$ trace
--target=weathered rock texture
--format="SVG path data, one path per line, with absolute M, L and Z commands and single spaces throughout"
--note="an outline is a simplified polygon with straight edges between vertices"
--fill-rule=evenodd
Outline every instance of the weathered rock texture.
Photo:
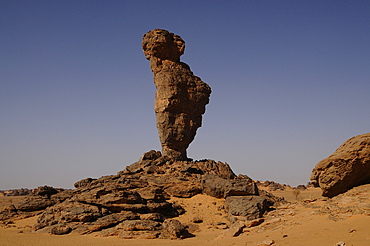
M 150 62 L 150 67 L 154 75 L 154 81 L 156 88 L 156 94 L 154 106 L 156 117 L 156 124 L 162 148 L 162 155 L 181 160 L 187 160 L 187 155 L 186 150 L 195 137 L 197 129 L 201 126 L 202 120 L 202 116 L 205 112 L 205 106 L 209 103 L 209 99 L 211 92 L 211 88 L 198 77 L 193 74 L 188 65 L 180 61 L 180 56 L 184 53 L 185 43 L 181 37 L 162 29 L 155 29 L 145 34 L 143 38 L 142 45 L 143 51 L 146 57 Z
M 98 179 L 87 178 L 75 183 L 76 190 L 61 190 L 46 186 L 40 187 L 23 201 L 8 207 L 0 212 L 0 222 L 9 220 L 16 217 L 22 218 L 39 214 L 37 222 L 34 226 L 35 230 L 58 235 L 70 233 L 86 234 L 94 232 L 102 236 L 117 236 L 121 238 L 180 238 L 190 236 L 185 227 L 175 218 L 186 211 L 178 204 L 170 202 L 171 197 L 189 198 L 199 194 L 205 194 L 219 198 L 226 198 L 225 206 L 229 211 L 229 218 L 232 222 L 240 220 L 249 220 L 261 217 L 272 204 L 277 201 L 273 197 L 266 195 L 260 195 L 255 182 L 247 176 L 243 175 L 236 176 L 231 169 L 228 164 L 211 160 L 189 161 L 181 161 L 162 156 L 160 152 L 152 150 L 144 154 L 139 161 L 127 167 L 115 175 L 105 176 Z
M 33 192 L 29 189 L 25 188 L 22 188 L 18 189 L 6 190 L 0 191 L 0 194 L 3 194 L 5 196 L 23 196 L 31 194 Z
M 226 198 L 226 202 L 228 213 L 228 219 L 232 222 L 239 220 L 252 220 L 257 219 L 262 217 L 265 211 L 267 211 L 269 206 L 268 201 L 264 198 L 260 196 L 230 196 Z
M 320 186 L 323 192 L 323 196 L 332 197 L 345 192 L 353 187 L 365 184 L 370 183 L 370 133 L 360 135 L 349 139 L 340 146 L 332 155 L 318 163 L 313 170 L 311 174 L 311 182 L 316 186 Z

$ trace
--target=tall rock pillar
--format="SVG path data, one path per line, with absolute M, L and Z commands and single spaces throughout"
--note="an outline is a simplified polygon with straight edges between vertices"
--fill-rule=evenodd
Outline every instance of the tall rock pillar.
M 154 76 L 154 81 L 156 88 L 156 93 L 154 105 L 156 117 L 156 124 L 162 148 L 162 155 L 181 160 L 187 160 L 187 155 L 186 150 L 195 137 L 197 129 L 201 126 L 202 120 L 202 116 L 205 112 L 205 106 L 209 103 L 209 99 L 211 92 L 211 88 L 198 77 L 193 74 L 188 65 L 180 61 L 180 56 L 184 53 L 185 43 L 181 37 L 162 29 L 154 29 L 143 36 L 142 46 L 144 54 L 150 62 L 150 67 Z

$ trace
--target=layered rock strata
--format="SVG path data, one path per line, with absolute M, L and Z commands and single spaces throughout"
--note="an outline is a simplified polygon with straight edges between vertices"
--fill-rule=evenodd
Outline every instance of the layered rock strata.
M 313 184 L 320 187 L 323 192 L 323 196 L 329 197 L 333 197 L 339 194 L 343 193 L 356 186 L 370 183 L 370 133 L 360 135 L 349 139 L 345 142 L 331 155 L 327 158 L 319 162 L 312 171 L 310 179 Z
M 181 37 L 162 29 L 154 29 L 143 36 L 142 46 L 144 54 L 150 62 L 150 67 L 153 73 L 156 90 L 155 101 L 154 105 L 156 117 L 156 124 L 162 148 L 162 155 L 180 160 L 187 160 L 187 155 L 186 150 L 195 137 L 197 129 L 202 125 L 202 116 L 205 112 L 205 106 L 209 103 L 209 99 L 211 92 L 211 88 L 198 77 L 193 74 L 188 65 L 180 61 L 180 56 L 184 53 L 185 47 L 185 43 Z
M 25 217 L 39 214 L 37 222 L 34 226 L 34 230 L 56 234 L 64 234 L 71 233 L 86 234 L 93 233 L 103 236 L 117 236 L 121 238 L 180 238 L 189 236 L 186 227 L 179 222 L 176 217 L 186 212 L 180 205 L 170 201 L 171 197 L 190 198 L 198 194 L 205 194 L 219 198 L 226 198 L 225 207 L 228 211 L 230 221 L 245 220 L 260 218 L 276 200 L 270 196 L 260 196 L 255 181 L 244 175 L 235 176 L 228 164 L 211 160 L 189 161 L 179 161 L 161 155 L 160 151 L 151 151 L 144 154 L 139 161 L 127 167 L 115 175 L 105 176 L 98 179 L 87 178 L 75 183 L 76 190 L 58 190 L 51 187 L 41 187 L 33 194 L 20 203 L 12 205 L 1 212 L 0 220 L 4 221 L 16 217 Z

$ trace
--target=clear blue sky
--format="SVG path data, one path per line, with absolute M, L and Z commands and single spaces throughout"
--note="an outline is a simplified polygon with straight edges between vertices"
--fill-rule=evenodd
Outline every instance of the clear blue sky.
M 188 156 L 197 159 L 213 159 L 229 163 L 235 172 L 249 175 L 253 179 L 275 181 L 292 185 L 308 183 L 310 172 L 317 162 L 333 153 L 346 139 L 370 131 L 370 1 L 295 1 L 111 1 L 35 1 L 1 0 L 0 8 L 0 189 L 27 187 L 32 188 L 43 185 L 72 188 L 74 182 L 84 178 L 114 174 L 139 159 L 143 152 L 153 149 L 160 150 L 153 107 L 155 89 L 149 65 L 141 50 L 142 35 L 155 28 L 163 28 L 180 35 L 187 44 L 182 60 L 190 65 L 194 73 L 211 86 L 213 93 L 196 138 L 188 149 Z

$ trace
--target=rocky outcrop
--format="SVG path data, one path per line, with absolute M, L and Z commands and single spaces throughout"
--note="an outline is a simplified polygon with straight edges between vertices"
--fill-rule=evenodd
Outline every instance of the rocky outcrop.
M 171 197 L 189 198 L 199 194 L 206 194 L 219 198 L 226 198 L 225 205 L 231 221 L 243 221 L 259 218 L 267 211 L 268 207 L 279 201 L 268 195 L 259 196 L 259 192 L 254 181 L 245 175 L 236 176 L 227 163 L 210 160 L 190 161 L 181 161 L 164 156 L 159 151 L 150 151 L 142 155 L 139 161 L 134 163 L 115 175 L 105 176 L 98 179 L 87 178 L 75 183 L 76 190 L 61 190 L 46 186 L 35 189 L 34 193 L 19 203 L 9 207 L 1 213 L 0 219 L 5 220 L 18 215 L 30 215 L 40 214 L 34 229 L 43 232 L 59 235 L 70 233 L 87 234 L 95 232 L 102 236 L 117 236 L 121 238 L 180 238 L 192 236 L 176 217 L 186 212 L 181 206 L 170 201 Z
M 188 65 L 180 61 L 180 56 L 184 53 L 185 47 L 185 43 L 181 37 L 162 29 L 155 29 L 145 34 L 143 38 L 142 45 L 143 51 L 146 57 L 150 62 L 150 67 L 154 75 L 154 81 L 156 88 L 156 94 L 154 106 L 156 117 L 156 123 L 160 140 L 162 147 L 162 155 L 180 160 L 187 160 L 186 150 L 195 137 L 197 129 L 201 126 L 202 120 L 202 116 L 205 112 L 205 107 L 208 103 L 211 92 L 211 88 L 198 77 L 193 74 Z
M 19 189 L 15 189 L 0 191 L 0 194 L 3 194 L 5 196 L 23 196 L 28 195 L 32 193 L 32 190 L 25 188 L 21 188 Z
M 370 183 L 370 133 L 360 135 L 349 139 L 340 146 L 332 155 L 318 163 L 313 170 L 310 177 L 311 181 L 315 186 L 319 186 L 323 192 L 323 196 L 332 197 L 345 192 L 353 187 L 365 184 Z
M 268 191 L 284 190 L 288 187 L 290 187 L 289 185 L 277 183 L 277 182 L 267 180 L 263 182 L 261 181 L 256 181 L 258 188 L 262 188 L 263 189 L 267 188 Z
M 31 192 L 34 192 L 32 193 L 39 196 L 43 196 L 50 197 L 50 196 L 58 193 L 58 190 L 53 187 L 48 186 L 44 185 L 46 186 L 41 186 L 36 189 L 35 189 Z
M 115 175 L 105 176 L 98 179 L 85 179 L 76 183 L 76 188 L 71 196 L 67 199 L 56 204 L 48 206 L 40 215 L 34 228 L 41 231 L 49 232 L 53 234 L 62 234 L 71 232 L 75 233 L 84 234 L 100 231 L 101 235 L 108 236 L 114 235 L 123 238 L 157 238 L 162 234 L 169 235 L 162 224 L 166 219 L 175 217 L 184 212 L 180 206 L 168 202 L 169 196 L 163 187 L 151 182 L 156 179 L 150 174 L 146 177 L 139 172 L 133 173 L 126 171 Z M 61 227 L 56 227 L 56 225 L 64 225 Z M 158 183 L 165 182 L 163 180 Z M 54 195 L 50 197 L 52 199 Z

